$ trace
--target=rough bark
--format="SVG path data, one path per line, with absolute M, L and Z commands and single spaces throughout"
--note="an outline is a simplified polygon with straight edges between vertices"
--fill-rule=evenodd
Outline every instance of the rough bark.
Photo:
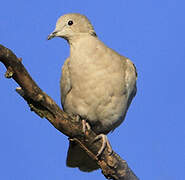
M 70 140 L 76 141 L 88 154 L 92 158 L 95 160 L 102 170 L 102 172 L 107 179 L 122 180 L 138 180 L 138 179 L 133 172 L 128 166 L 127 162 L 118 155 L 114 151 L 110 156 L 106 148 L 102 155 L 98 159 L 96 155 L 101 146 L 101 140 L 94 142 L 93 143 L 93 139 L 97 136 L 93 131 L 89 130 L 84 134 L 82 130 L 81 120 L 77 120 L 77 118 L 69 115 L 63 111 L 61 109 L 47 94 L 42 91 L 34 81 L 25 68 L 22 63 L 22 58 L 17 58 L 15 54 L 9 49 L 1 45 L 0 46 L 0 61 L 4 64 L 7 69 L 5 76 L 7 78 L 12 78 L 21 86 L 15 90 L 24 98 L 24 99 L 28 104 L 32 112 L 33 111 L 42 118 L 46 118 L 56 129 L 70 138 Z

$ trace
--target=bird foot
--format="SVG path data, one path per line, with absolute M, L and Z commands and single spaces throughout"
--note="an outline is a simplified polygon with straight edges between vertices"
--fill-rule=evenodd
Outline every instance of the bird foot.
M 107 147 L 108 154 L 111 155 L 113 151 L 111 146 L 108 140 L 106 135 L 104 134 L 99 134 L 99 136 L 98 134 L 94 140 L 94 142 L 100 139 L 102 139 L 102 145 L 98 152 L 96 156 L 98 157 L 102 154 L 106 147 Z
M 88 122 L 87 124 L 87 121 L 83 119 L 82 120 L 82 130 L 85 135 L 86 131 L 86 130 L 90 130 L 91 128 L 89 124 Z
M 85 135 L 86 131 L 91 129 L 91 128 L 89 124 L 85 119 L 82 119 L 82 130 Z M 78 114 L 76 117 L 76 121 L 79 122 L 80 118 L 80 117 Z

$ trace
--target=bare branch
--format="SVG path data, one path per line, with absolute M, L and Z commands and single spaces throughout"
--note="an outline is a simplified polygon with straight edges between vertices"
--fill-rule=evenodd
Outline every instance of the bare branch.
M 106 148 L 99 159 L 96 155 L 101 146 L 101 141 L 93 142 L 93 141 L 96 136 L 96 134 L 89 129 L 85 135 L 82 130 L 81 120 L 76 120 L 78 118 L 72 117 L 60 109 L 60 108 L 47 94 L 43 92 L 33 80 L 25 68 L 22 63 L 22 59 L 16 57 L 16 55 L 10 50 L 4 46 L 0 45 L 0 61 L 4 64 L 7 69 L 7 71 L 4 76 L 8 78 L 12 78 L 21 86 L 15 90 L 25 99 L 28 104 L 31 110 L 41 117 L 46 119 L 59 131 L 75 141 L 86 151 L 91 158 L 95 160 L 102 170 L 102 172 L 107 179 L 124 180 L 139 180 L 137 178 L 124 160 L 120 158 L 120 156 L 114 152 L 110 156 Z

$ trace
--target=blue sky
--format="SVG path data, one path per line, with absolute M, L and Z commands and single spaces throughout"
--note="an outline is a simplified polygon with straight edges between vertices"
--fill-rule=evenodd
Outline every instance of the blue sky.
M 23 63 L 39 86 L 47 93 L 60 105 L 60 99 L 59 82 L 62 64 L 69 54 L 69 47 L 65 40 L 57 38 L 50 41 L 46 40 L 47 35 L 53 31 L 57 18 L 63 14 L 73 12 L 85 14 L 91 21 L 99 37 L 105 44 L 131 59 L 135 64 L 138 70 L 138 92 L 129 110 L 124 123 L 108 136 L 114 150 L 127 161 L 129 165 L 141 180 L 185 180 L 185 120 L 184 116 L 185 108 L 185 39 L 184 35 L 185 29 L 185 2 L 181 0 L 177 1 L 171 0 L 133 0 L 102 1 L 66 0 L 40 1 L 36 0 L 28 1 L 19 0 L 13 1 L 7 0 L 1 2 L 0 17 L 1 21 L 0 34 L 0 43 L 13 50 L 17 56 L 23 58 Z M 81 172 L 77 169 L 66 168 L 65 162 L 68 145 L 68 139 L 59 132 L 45 119 L 41 119 L 30 110 L 25 102 L 14 90 L 17 86 L 16 82 L 4 78 L 5 67 L 0 64 L 0 83 L 1 87 L 0 102 L 1 123 L 0 130 L 0 179 L 7 180 L 21 179 L 26 180 L 43 180 L 80 179 L 104 179 L 99 170 L 89 174 Z

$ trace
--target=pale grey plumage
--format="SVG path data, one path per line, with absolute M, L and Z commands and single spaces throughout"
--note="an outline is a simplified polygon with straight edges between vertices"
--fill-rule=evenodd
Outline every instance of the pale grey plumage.
M 62 105 L 65 111 L 71 114 L 78 115 L 89 123 L 93 131 L 99 134 L 106 134 L 113 130 L 118 126 L 119 126 L 124 119 L 128 108 L 132 100 L 136 93 L 136 83 L 137 75 L 135 67 L 129 59 L 121 55 L 109 48 L 97 38 L 94 28 L 85 16 L 74 13 L 72 14 L 67 14 L 59 18 L 55 31 L 47 38 L 49 39 L 55 36 L 64 38 L 70 43 L 70 55 L 64 64 L 62 71 L 62 75 L 60 84 L 61 86 L 61 99 Z M 86 166 L 91 159 L 83 163 L 82 157 L 75 161 L 75 152 L 79 153 L 75 148 L 71 149 L 72 145 L 71 146 L 68 154 L 67 165 L 74 167 L 78 167 L 84 171 L 90 171 L 98 168 L 96 163 L 89 167 Z M 68 22 L 72 20 L 72 25 Z M 82 162 L 79 162 L 81 158 Z

